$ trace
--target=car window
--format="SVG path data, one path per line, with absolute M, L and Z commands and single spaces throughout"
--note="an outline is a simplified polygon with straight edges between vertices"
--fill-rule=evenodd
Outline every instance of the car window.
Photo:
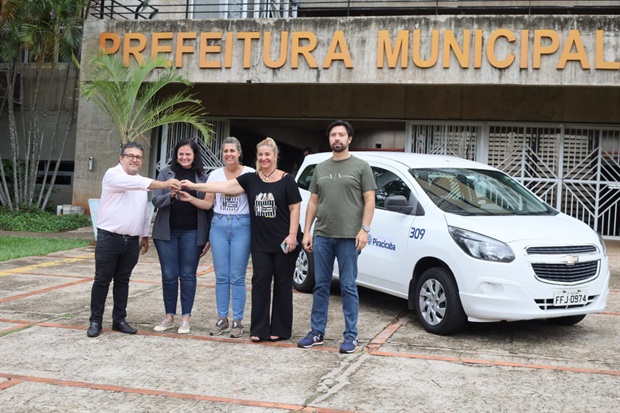
M 310 182 L 311 182 L 314 170 L 316 168 L 316 164 L 311 164 L 313 165 L 308 165 L 303 171 L 299 177 L 298 182 L 297 180 L 298 187 L 302 189 L 307 190 L 309 189 Z
M 463 215 L 532 215 L 553 213 L 544 203 L 510 177 L 498 171 L 463 169 L 411 169 L 411 173 L 430 199 L 443 211 Z
M 375 208 L 384 208 L 385 199 L 390 196 L 397 195 L 403 195 L 407 200 L 411 200 L 411 190 L 402 179 L 395 174 L 385 169 L 373 166 L 372 168 L 375 181 L 377 186 L 375 204 Z

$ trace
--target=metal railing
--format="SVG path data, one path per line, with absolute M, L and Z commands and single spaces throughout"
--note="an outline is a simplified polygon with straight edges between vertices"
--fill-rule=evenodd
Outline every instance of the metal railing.
M 413 0 L 405 1 L 393 0 L 375 1 L 369 0 L 349 1 L 303 0 L 300 5 L 300 14 L 309 17 L 336 15 L 357 16 L 420 15 L 436 15 L 519 14 L 525 15 L 542 14 L 620 14 L 620 1 L 608 1 L 586 0 L 578 1 L 556 0 L 539 1 L 527 0 L 505 1 L 499 0 L 451 0 L 435 1 Z
M 142 19 L 152 19 L 159 11 L 159 9 L 149 4 L 149 0 L 132 1 L 102 0 L 93 0 L 91 3 L 90 15 L 99 19 L 121 19 L 128 20 L 133 19 L 137 20 Z
M 352 16 L 436 15 L 491 15 L 590 14 L 620 15 L 620 0 L 582 0 L 578 1 L 562 0 L 535 1 L 531 0 L 502 1 L 498 0 L 451 0 L 435 1 L 413 0 L 406 1 L 392 0 L 375 1 L 371 0 L 352 1 L 348 0 L 336 1 L 314 0 L 92 0 L 90 15 L 99 19 L 176 19 L 269 18 Z
M 297 17 L 296 11 L 299 1 L 291 0 L 223 0 L 219 1 L 215 0 L 92 0 L 90 15 L 99 19 L 119 19 L 123 20 L 140 19 L 173 19 L 177 18 L 192 19 L 248 18 L 280 18 Z

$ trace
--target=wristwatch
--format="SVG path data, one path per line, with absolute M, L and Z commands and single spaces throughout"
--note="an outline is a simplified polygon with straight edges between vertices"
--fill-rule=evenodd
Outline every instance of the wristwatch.
M 371 228 L 368 226 L 364 225 L 363 224 L 361 229 L 368 233 L 370 232 Z

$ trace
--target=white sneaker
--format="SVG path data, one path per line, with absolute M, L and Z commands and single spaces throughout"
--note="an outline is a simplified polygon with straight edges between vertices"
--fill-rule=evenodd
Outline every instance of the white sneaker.
M 190 325 L 189 321 L 182 320 L 181 324 L 178 330 L 178 334 L 188 334 L 190 331 Z
M 172 328 L 174 327 L 174 318 L 171 319 L 166 317 L 160 324 L 154 327 L 154 330 L 158 332 L 162 332 Z

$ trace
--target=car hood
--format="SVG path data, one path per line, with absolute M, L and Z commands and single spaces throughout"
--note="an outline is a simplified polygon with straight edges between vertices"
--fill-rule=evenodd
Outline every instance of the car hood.
M 553 216 L 462 216 L 451 214 L 445 215 L 448 225 L 468 230 L 508 243 L 521 241 L 534 240 L 538 243 L 544 243 L 548 241 L 551 245 L 559 242 L 578 243 L 599 243 L 598 237 L 594 231 L 582 222 L 561 213 Z

